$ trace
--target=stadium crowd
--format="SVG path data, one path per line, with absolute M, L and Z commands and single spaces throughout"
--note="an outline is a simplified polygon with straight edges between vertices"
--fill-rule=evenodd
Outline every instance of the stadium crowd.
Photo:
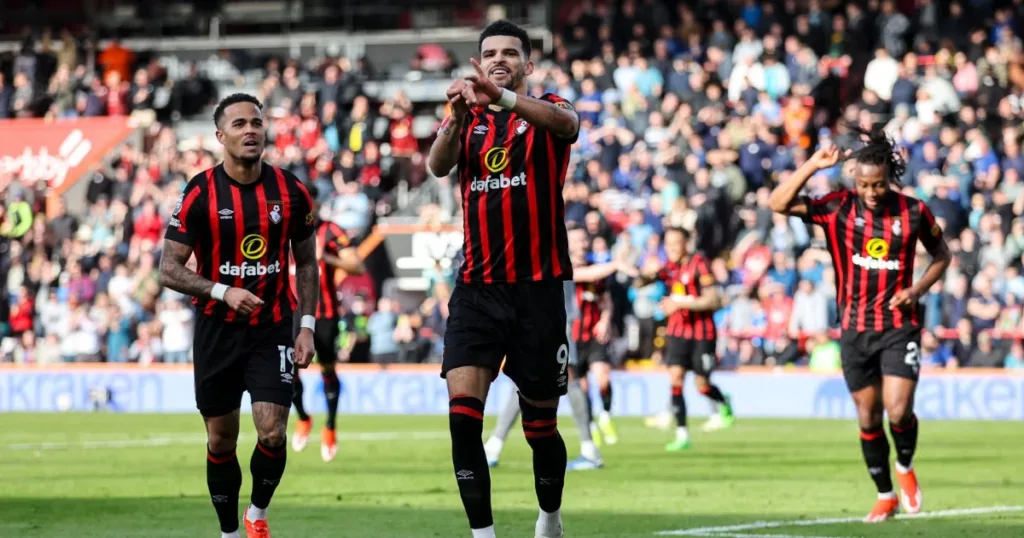
M 955 257 L 947 275 L 927 296 L 922 364 L 930 368 L 1024 368 L 1024 274 L 1024 168 L 1020 60 L 1024 2 L 767 1 L 680 3 L 651 0 L 563 2 L 551 54 L 535 51 L 531 93 L 554 92 L 574 102 L 582 123 L 565 184 L 566 218 L 590 231 L 592 262 L 622 259 L 639 266 L 663 256 L 658 235 L 669 225 L 695 229 L 699 248 L 709 255 L 728 302 L 717 315 L 722 366 L 804 364 L 824 370 L 838 369 L 833 274 L 820 230 L 768 210 L 768 190 L 823 144 L 856 145 L 848 125 L 882 124 L 905 150 L 904 191 L 925 201 L 939 219 Z M 81 219 L 62 213 L 46 221 L 41 215 L 19 236 L 5 226 L 2 360 L 22 362 L 189 362 L 193 313 L 182 296 L 158 286 L 155 271 L 165 222 L 188 177 L 218 162 L 208 143 L 180 141 L 171 122 L 151 130 L 144 148 L 124 147 L 113 159 L 113 174 L 95 176 L 88 188 L 89 212 Z M 413 136 L 413 105 L 402 92 L 377 102 L 358 92 L 369 64 L 335 57 L 312 63 L 268 61 L 259 93 L 270 119 L 266 160 L 317 186 L 323 214 L 359 238 L 381 217 L 413 215 L 425 224 L 461 224 L 459 189 L 451 188 L 455 177 L 434 178 L 425 170 L 424 153 L 429 141 Z M 344 360 L 421 362 L 438 360 L 454 260 L 424 272 L 432 284 L 421 307 L 406 311 L 390 298 L 345 297 Z M 53 101 L 42 113 L 86 114 L 104 80 L 128 91 L 121 103 L 128 113 L 146 106 L 147 70 L 134 71 L 134 85 L 107 62 L 95 69 L 61 58 L 51 75 L 16 58 L 11 91 L 0 75 L 0 117 L 25 115 L 24 84 Z M 636 289 L 624 275 L 611 276 L 616 335 L 611 345 L 618 359 L 658 357 L 661 284 Z M 452 77 L 452 57 L 434 47 L 414 58 L 411 66 L 424 77 Z M 811 180 L 811 195 L 842 186 L 844 171 L 838 168 Z M 15 189 L 39 210 L 41 200 L 4 177 L 10 195 Z M 67 92 L 69 71 L 92 91 Z

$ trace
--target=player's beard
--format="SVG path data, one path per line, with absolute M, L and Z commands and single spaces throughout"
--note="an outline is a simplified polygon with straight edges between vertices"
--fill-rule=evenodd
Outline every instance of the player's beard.
M 235 156 L 235 160 L 241 164 L 247 166 L 252 166 L 259 162 L 262 157 L 262 153 L 255 155 Z
M 510 75 L 504 83 L 494 83 L 500 88 L 507 89 L 514 92 L 525 78 L 525 70 L 521 68 L 509 74 Z
M 259 151 L 254 154 L 246 154 L 246 148 L 243 144 L 238 154 L 233 155 L 234 159 L 239 163 L 245 166 L 253 166 L 261 160 L 266 147 L 261 147 Z

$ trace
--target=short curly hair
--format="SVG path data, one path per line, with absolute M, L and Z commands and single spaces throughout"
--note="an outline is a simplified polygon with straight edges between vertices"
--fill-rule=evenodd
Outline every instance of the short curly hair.
M 478 50 L 482 49 L 482 43 L 487 37 L 498 36 L 508 36 L 518 38 L 521 43 L 524 56 L 527 60 L 531 57 L 532 48 L 529 36 L 526 30 L 511 22 L 506 20 L 499 20 L 492 23 L 485 28 L 480 35 L 478 45 Z
M 263 110 L 263 104 L 255 97 L 251 95 L 243 93 L 236 93 L 227 96 L 218 103 L 213 115 L 215 126 L 220 127 L 220 122 L 223 118 L 226 108 L 234 104 L 246 102 L 254 104 L 258 109 Z

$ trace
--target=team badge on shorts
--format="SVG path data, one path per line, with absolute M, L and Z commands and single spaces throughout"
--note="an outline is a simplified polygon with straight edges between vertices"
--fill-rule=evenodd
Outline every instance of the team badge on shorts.
M 267 207 L 268 211 L 270 220 L 275 224 L 279 224 L 283 219 L 282 212 L 282 201 L 267 201 Z

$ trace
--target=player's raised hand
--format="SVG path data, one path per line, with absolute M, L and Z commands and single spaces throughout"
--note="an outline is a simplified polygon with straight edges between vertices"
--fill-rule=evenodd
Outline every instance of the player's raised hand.
M 918 297 L 912 288 L 904 288 L 895 294 L 889 303 L 890 310 L 895 310 L 908 307 L 914 304 L 918 301 Z
M 828 169 L 839 163 L 842 153 L 837 145 L 832 144 L 818 149 L 808 160 L 819 170 Z
M 487 78 L 486 74 L 480 64 L 475 58 L 471 58 L 471 63 L 476 71 L 476 75 L 468 75 L 465 79 L 471 83 L 463 93 L 469 106 L 486 106 L 497 101 L 501 98 L 502 92 L 500 88 Z
M 264 304 L 264 301 L 251 293 L 247 290 L 242 288 L 231 287 L 224 293 L 224 300 L 231 309 L 243 315 L 248 315 Z
M 306 368 L 311 362 L 315 353 L 313 334 L 312 330 L 306 328 L 302 328 L 296 338 L 294 352 L 294 360 L 297 367 L 301 369 Z
M 446 92 L 447 99 L 453 108 L 453 115 L 460 119 L 471 112 L 463 94 L 466 88 L 470 86 L 469 82 L 463 79 L 458 79 L 452 83 Z

